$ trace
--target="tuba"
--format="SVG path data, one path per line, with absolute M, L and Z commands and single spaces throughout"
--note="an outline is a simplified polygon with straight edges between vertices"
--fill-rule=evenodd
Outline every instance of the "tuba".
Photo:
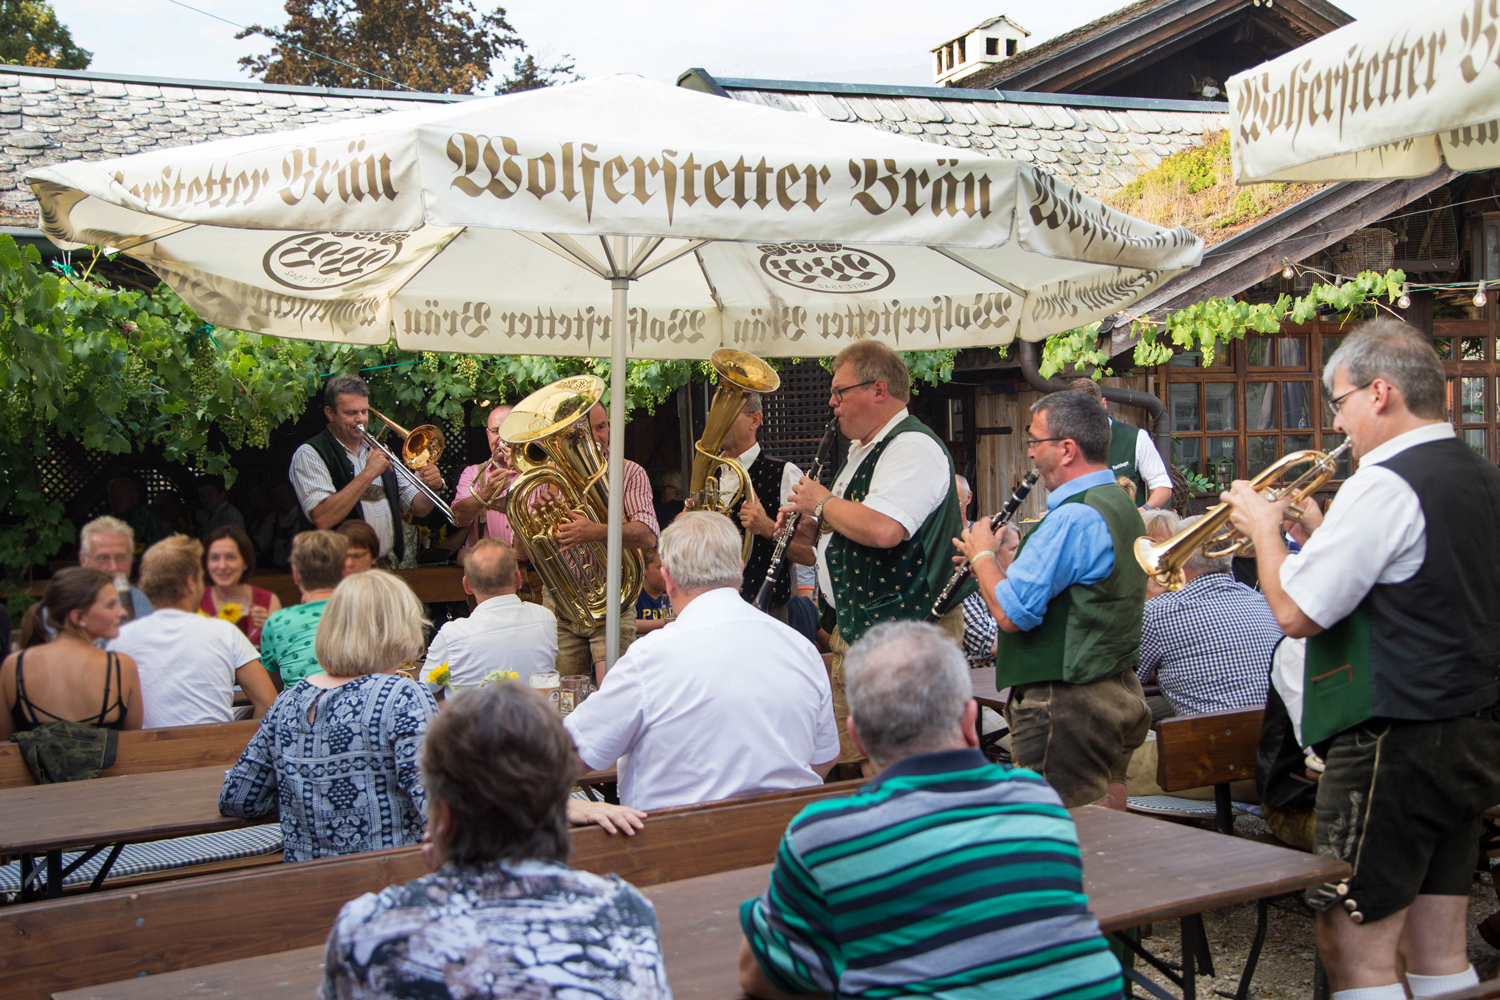
M 690 510 L 710 511 L 729 515 L 743 499 L 757 500 L 747 471 L 734 457 L 721 455 L 723 441 L 740 412 L 748 393 L 766 394 L 779 388 L 779 375 L 754 354 L 723 347 L 712 353 L 710 361 L 719 376 L 719 384 L 706 418 L 704 430 L 696 444 L 686 508 Z M 724 468 L 732 469 L 738 475 L 739 485 L 727 498 L 719 487 Z M 742 558 L 747 558 L 753 539 L 746 531 Z
M 512 447 L 511 460 L 519 473 L 509 486 L 506 512 L 513 530 L 523 539 L 533 565 L 553 595 L 558 615 L 586 628 L 604 624 L 607 612 L 607 547 L 603 541 L 580 544 L 564 550 L 555 542 L 555 528 L 579 513 L 598 523 L 608 523 L 608 471 L 588 425 L 588 413 L 604 394 L 604 381 L 590 374 L 561 379 L 527 396 L 501 423 L 498 435 Z M 643 583 L 644 565 L 638 550 L 622 549 L 621 613 L 633 605 Z
M 445 451 L 445 435 L 441 429 L 431 424 L 420 425 L 408 431 L 372 407 L 367 411 L 403 440 L 400 458 L 378 438 L 378 433 L 368 434 L 364 425 L 359 425 L 360 432 L 370 445 L 384 453 L 397 475 L 406 480 L 425 496 L 453 523 L 454 515 L 448 503 L 420 479 L 409 471 L 436 463 Z
M 1133 544 L 1136 559 L 1147 575 L 1169 591 L 1180 590 L 1185 584 L 1184 564 L 1200 549 L 1207 558 L 1219 559 L 1237 555 L 1253 557 L 1254 543 L 1227 524 L 1233 509 L 1228 503 L 1219 503 L 1196 522 L 1169 539 L 1158 543 L 1143 535 Z M 1287 454 L 1267 468 L 1248 484 L 1268 500 L 1291 499 L 1292 505 L 1285 513 L 1285 520 L 1301 520 L 1299 505 L 1334 477 L 1339 459 L 1352 444 L 1352 438 L 1326 454 L 1315 450 L 1303 450 Z M 1276 485 L 1288 470 L 1308 463 L 1312 464 L 1290 481 Z

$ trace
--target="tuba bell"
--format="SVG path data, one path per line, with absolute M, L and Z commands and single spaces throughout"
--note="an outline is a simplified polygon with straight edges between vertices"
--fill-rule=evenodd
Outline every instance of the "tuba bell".
M 685 509 L 730 514 L 743 499 L 757 500 L 747 470 L 732 456 L 722 455 L 723 441 L 740 412 L 748 393 L 767 394 L 779 388 L 779 375 L 762 360 L 750 353 L 723 347 L 712 353 L 710 361 L 719 376 L 719 383 L 706 418 L 704 430 L 696 445 Z M 728 497 L 719 487 L 725 468 L 737 473 L 739 485 Z M 746 532 L 742 558 L 747 558 L 753 538 Z
M 604 542 L 589 542 L 562 549 L 555 540 L 555 529 L 578 513 L 598 523 L 608 523 L 608 471 L 588 425 L 589 410 L 603 397 L 604 381 L 588 374 L 561 379 L 527 396 L 503 419 L 498 436 L 511 446 L 511 460 L 519 473 L 509 486 L 506 512 L 513 530 L 524 542 L 533 564 L 553 596 L 558 615 L 586 628 L 604 624 L 607 612 L 607 548 Z M 643 582 L 644 564 L 637 549 L 622 549 L 621 613 L 633 606 Z

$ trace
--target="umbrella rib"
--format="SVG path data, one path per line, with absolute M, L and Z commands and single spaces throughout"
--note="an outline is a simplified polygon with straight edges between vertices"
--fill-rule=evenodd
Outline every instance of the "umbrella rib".
M 522 236 L 588 270 L 603 278 L 610 276 L 605 267 L 597 261 L 572 238 L 562 234 L 538 233 L 516 230 L 517 234 Z
M 611 279 L 621 276 L 620 262 L 616 260 L 613 250 L 610 244 L 610 237 L 599 234 L 598 238 L 603 249 L 608 270 L 604 276 Z
M 627 266 L 627 276 L 636 277 L 640 267 L 664 241 L 664 237 L 650 237 L 643 240 L 641 245 L 632 256 Z
M 199 223 L 181 223 L 174 226 L 170 226 L 165 229 L 116 244 L 110 244 L 110 247 L 121 252 L 128 252 L 146 244 L 177 234 L 196 227 Z
M 1015 294 L 1024 298 L 1027 294 L 1026 290 L 1006 280 L 986 269 L 960 256 L 949 248 L 933 246 L 930 249 L 948 258 L 979 275 L 995 282 Z
M 680 247 L 645 266 L 632 268 L 631 278 L 639 278 L 687 254 L 692 253 L 710 241 L 701 239 L 699 240 L 690 240 Z

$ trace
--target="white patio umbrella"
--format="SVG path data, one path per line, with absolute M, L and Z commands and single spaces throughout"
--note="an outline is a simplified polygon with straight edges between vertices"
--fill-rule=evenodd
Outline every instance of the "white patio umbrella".
M 1022 163 L 714 97 L 623 75 L 547 89 L 96 161 L 75 161 L 30 172 L 44 232 L 62 246 L 102 245 L 119 249 L 149 265 L 209 323 L 287 337 L 362 344 L 386 344 L 393 329 L 402 348 L 475 353 L 612 356 L 609 661 L 617 646 L 625 358 L 704 358 L 723 345 L 768 357 L 829 355 L 860 337 L 877 337 L 902 350 L 1006 344 L 1018 336 L 1031 341 L 1111 315 L 1201 259 L 1202 243 L 1186 229 L 1165 230 L 1117 212 Z
M 1266 63 L 1230 77 L 1227 88 L 1230 104 L 1233 171 L 1238 184 L 1272 181 L 1318 182 L 1419 177 L 1429 174 L 1445 163 L 1456 172 L 1500 167 L 1500 16 L 1493 0 L 1442 0 L 1400 17 L 1354 22 Z

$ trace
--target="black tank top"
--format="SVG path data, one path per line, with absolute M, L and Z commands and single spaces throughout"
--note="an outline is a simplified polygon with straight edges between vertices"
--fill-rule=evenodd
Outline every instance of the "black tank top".
M 117 653 L 107 653 L 106 677 L 101 711 L 95 716 L 77 721 L 81 724 L 122 731 L 125 727 L 126 708 L 122 696 L 121 669 Z M 69 721 L 35 705 L 26 694 L 23 671 L 24 652 L 17 654 L 16 671 L 16 702 L 10 707 L 15 731 L 29 731 L 52 721 Z M 104 718 L 118 707 L 119 717 L 106 722 Z M 111 675 L 115 689 L 114 698 L 111 702 Z M 47 720 L 39 719 L 38 712 L 51 717 Z

